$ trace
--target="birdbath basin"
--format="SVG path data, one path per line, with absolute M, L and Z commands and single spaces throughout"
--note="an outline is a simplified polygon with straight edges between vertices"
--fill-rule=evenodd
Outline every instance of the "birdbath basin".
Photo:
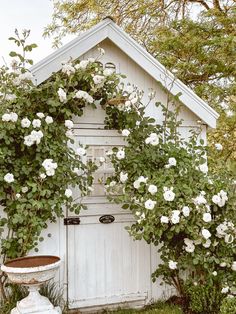
M 13 283 L 25 286 L 29 289 L 29 295 L 25 298 L 18 302 L 16 306 L 11 312 L 11 314 L 56 314 L 61 313 L 61 309 L 59 307 L 55 308 L 49 300 L 45 297 L 40 295 L 39 292 L 40 286 L 50 280 L 53 279 L 59 267 L 61 262 L 59 257 L 55 256 L 30 256 L 12 260 L 7 262 L 1 266 L 1 270 L 7 274 L 10 281 Z

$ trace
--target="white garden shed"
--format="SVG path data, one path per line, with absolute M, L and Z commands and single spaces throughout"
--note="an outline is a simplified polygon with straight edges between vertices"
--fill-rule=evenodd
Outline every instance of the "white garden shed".
M 157 299 L 168 293 L 167 287 L 160 286 L 160 282 L 152 283 L 151 275 L 159 261 L 156 248 L 152 247 L 141 241 L 133 241 L 124 228 L 133 221 L 132 215 L 126 210 L 122 210 L 119 206 L 109 203 L 105 194 L 103 185 L 97 181 L 104 181 L 112 170 L 109 164 L 105 164 L 95 175 L 94 191 L 92 195 L 84 200 L 89 209 L 80 213 L 79 217 L 65 210 L 65 218 L 72 218 L 66 226 L 63 219 L 52 225 L 44 232 L 45 241 L 39 246 L 39 254 L 48 254 L 61 256 L 62 264 L 59 276 L 59 281 L 64 287 L 70 309 L 80 308 L 81 310 L 90 312 L 97 309 L 112 306 L 118 306 L 125 302 L 132 306 L 142 306 L 154 299 Z M 97 57 L 98 53 L 97 49 L 98 45 L 105 50 L 105 54 L 100 60 L 104 67 L 110 66 L 111 61 L 117 72 L 127 75 L 127 81 L 144 91 L 144 103 L 150 88 L 156 91 L 156 99 L 149 104 L 146 110 L 147 114 L 155 118 L 157 123 L 161 123 L 161 113 L 154 105 L 155 101 L 159 101 L 166 105 L 168 91 L 174 95 L 181 93 L 180 97 L 181 107 L 180 118 L 184 120 L 179 132 L 187 138 L 189 129 L 201 127 L 201 138 L 206 139 L 206 132 L 208 127 L 214 128 L 218 117 L 217 113 L 191 90 L 180 81 L 111 20 L 107 18 L 66 45 L 56 51 L 32 67 L 31 71 L 35 78 L 35 84 L 39 84 L 48 79 L 55 72 L 61 69 L 62 62 L 71 59 L 86 59 L 90 57 Z M 117 131 L 104 129 L 104 120 L 105 110 L 86 108 L 82 118 L 74 117 L 74 134 L 77 145 L 81 143 L 89 145 L 88 158 L 96 159 L 104 156 L 106 152 L 115 146 L 125 145 L 123 139 Z M 105 215 L 111 215 L 115 218 L 112 223 L 102 223 L 100 218 Z

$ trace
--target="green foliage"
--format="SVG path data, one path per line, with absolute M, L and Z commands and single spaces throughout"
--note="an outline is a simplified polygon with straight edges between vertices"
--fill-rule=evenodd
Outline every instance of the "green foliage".
M 194 313 L 205 314 L 205 313 L 212 314 L 219 314 L 220 308 L 222 302 L 225 297 L 221 292 L 220 287 L 216 285 L 210 285 L 206 283 L 203 284 L 195 285 L 190 284 L 186 289 L 186 293 L 188 298 L 189 298 L 189 307 Z
M 44 240 L 40 235 L 42 230 L 47 227 L 48 222 L 55 222 L 57 218 L 63 216 L 63 206 L 78 214 L 83 209 L 82 198 L 89 193 L 93 180 L 92 173 L 101 165 L 86 160 L 86 147 L 74 142 L 72 129 L 73 125 L 72 116 L 82 116 L 85 106 L 90 106 L 94 109 L 98 106 L 105 106 L 110 98 L 122 95 L 122 91 L 117 87 L 121 77 L 99 67 L 97 62 L 100 55 L 98 51 L 98 58 L 73 62 L 69 61 L 62 66 L 62 71 L 56 73 L 45 82 L 39 85 L 33 85 L 34 79 L 31 73 L 26 69 L 26 64 L 31 62 L 26 57 L 26 52 L 30 51 L 36 46 L 25 44 L 30 32 L 24 31 L 22 37 L 16 32 L 16 38 L 10 38 L 22 49 L 22 53 L 10 53 L 15 57 L 11 64 L 11 68 L 4 66 L 0 69 L 0 118 L 0 203 L 5 213 L 0 219 L 0 226 L 8 229 L 8 234 L 1 240 L 1 253 L 4 259 L 22 256 L 32 249 L 37 247 L 39 241 Z M 73 198 L 72 190 L 67 187 L 76 188 L 81 192 L 77 199 Z
M 142 309 L 138 310 L 139 309 L 120 309 L 112 311 L 106 310 L 103 311 L 103 313 L 108 313 L 127 314 L 137 313 L 156 314 L 181 314 L 183 313 L 181 309 L 178 307 L 173 305 L 169 305 L 164 302 L 160 301 L 158 302 L 147 306 Z
M 236 298 L 234 297 L 229 297 L 224 299 L 220 308 L 220 314 L 236 314 Z
M 235 241 L 235 183 L 231 174 L 226 171 L 217 175 L 208 170 L 206 163 L 206 157 L 209 150 L 202 139 L 198 138 L 199 133 L 193 132 L 187 141 L 183 140 L 178 133 L 178 123 L 174 112 L 169 112 L 163 105 L 164 125 L 155 125 L 152 119 L 144 115 L 144 110 L 140 106 L 139 117 L 134 127 L 130 121 L 126 126 L 126 140 L 127 145 L 122 149 L 114 148 L 110 158 L 115 170 L 114 175 L 107 179 L 107 189 L 113 202 L 122 204 L 122 208 L 131 210 L 137 221 L 127 228 L 131 236 L 138 240 L 144 239 L 148 244 L 152 243 L 157 246 L 160 253 L 162 262 L 152 276 L 153 281 L 160 277 L 168 284 L 174 285 L 180 295 L 185 295 L 184 282 L 188 279 L 192 283 L 213 285 L 221 290 L 227 286 L 233 287 L 235 283 L 235 256 L 236 252 Z

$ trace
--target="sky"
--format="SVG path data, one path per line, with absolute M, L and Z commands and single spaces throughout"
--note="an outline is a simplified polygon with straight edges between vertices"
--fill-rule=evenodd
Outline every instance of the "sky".
M 52 39 L 44 39 L 42 35 L 44 27 L 49 23 L 50 23 L 53 9 L 52 1 L 48 0 L 0 0 L 0 66 L 4 64 L 4 59 L 8 64 L 10 59 L 9 52 L 12 50 L 16 51 L 16 46 L 8 40 L 9 37 L 14 35 L 14 30 L 17 28 L 19 31 L 23 29 L 31 29 L 31 34 L 29 39 L 29 43 L 36 43 L 39 47 L 35 49 L 29 55 L 29 57 L 34 60 L 34 63 L 41 60 L 53 51 L 51 47 Z M 68 39 L 64 41 L 65 43 Z

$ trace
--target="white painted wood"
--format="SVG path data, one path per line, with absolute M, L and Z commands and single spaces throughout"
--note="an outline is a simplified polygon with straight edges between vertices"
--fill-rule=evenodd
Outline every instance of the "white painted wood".
M 98 191 L 95 183 L 95 196 L 89 197 L 83 201 L 88 205 L 88 209 L 80 213 L 81 224 L 78 226 L 68 226 L 68 288 L 69 304 L 70 308 L 87 308 L 117 304 L 121 304 L 125 302 L 135 302 L 136 307 L 144 305 L 150 294 L 151 285 L 150 280 L 151 271 L 150 266 L 150 248 L 144 241 L 133 241 L 124 227 L 135 221 L 130 212 L 123 210 L 117 205 L 109 203 L 105 196 L 104 187 Z M 105 155 L 103 154 L 115 145 L 124 145 L 124 141 L 117 131 L 91 129 L 85 130 L 75 129 L 75 145 L 91 143 L 89 154 L 93 154 L 93 158 L 98 158 Z M 115 221 L 110 224 L 103 224 L 99 222 L 99 217 L 105 214 L 111 214 L 115 217 Z M 99 173 L 102 174 L 110 170 L 109 165 L 104 165 Z M 79 191 L 74 191 L 75 195 Z M 99 146 L 98 143 L 104 144 Z
M 101 44 L 103 40 L 107 38 L 117 46 L 135 62 L 160 84 L 174 95 L 180 94 L 180 101 L 193 112 L 202 120 L 211 127 L 216 127 L 216 121 L 219 115 L 207 104 L 201 99 L 189 88 L 179 80 L 153 57 L 142 47 L 127 34 L 110 19 L 106 19 L 94 27 L 47 57 L 35 65 L 30 69 L 35 78 L 35 83 L 39 84 L 49 78 L 53 72 L 57 72 L 61 67 L 61 62 L 65 60 L 76 59 L 99 44 Z

